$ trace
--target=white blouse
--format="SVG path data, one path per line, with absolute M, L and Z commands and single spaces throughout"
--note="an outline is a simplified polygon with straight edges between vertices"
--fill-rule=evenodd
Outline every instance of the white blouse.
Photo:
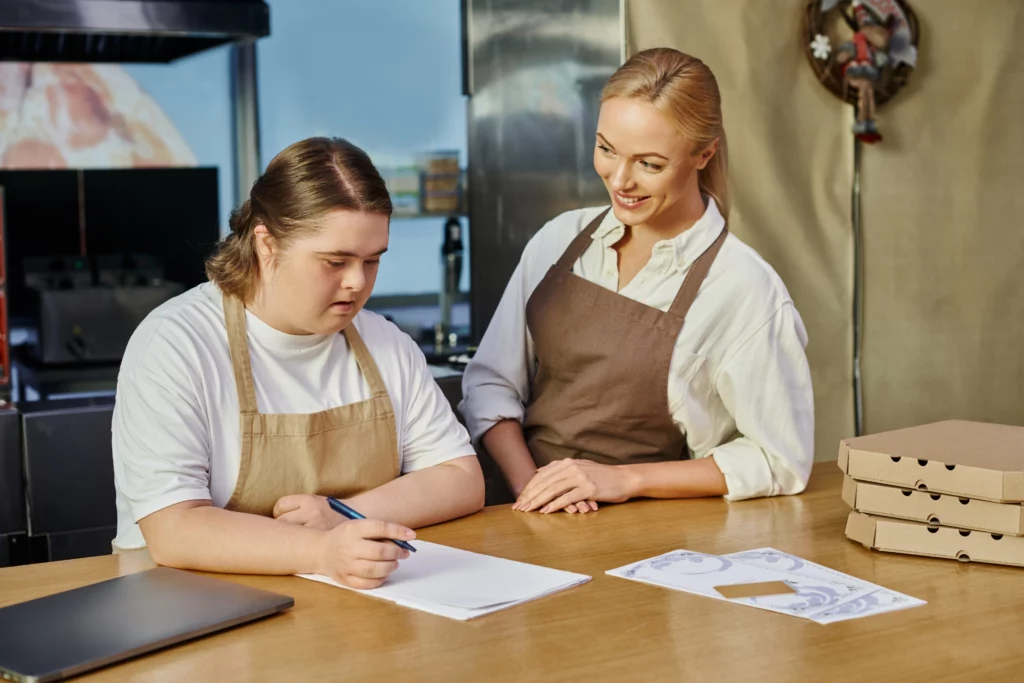
M 781 279 L 757 253 L 730 232 L 686 318 L 671 360 L 668 399 L 674 422 L 685 436 L 694 458 L 713 456 L 727 483 L 729 500 L 798 493 L 805 488 L 813 461 L 813 393 L 806 354 L 806 329 Z M 475 356 L 465 371 L 460 408 L 475 442 L 499 420 L 523 420 L 537 361 L 525 314 L 528 297 L 572 241 L 604 207 L 569 211 L 551 220 L 528 243 Z M 657 242 L 648 262 L 620 294 L 666 312 L 691 265 L 717 237 L 726 223 L 711 198 L 704 215 L 693 227 L 672 239 Z M 610 211 L 593 236 L 593 241 L 574 266 L 575 274 L 615 292 L 618 284 L 617 252 L 612 247 L 624 236 L 624 227 Z

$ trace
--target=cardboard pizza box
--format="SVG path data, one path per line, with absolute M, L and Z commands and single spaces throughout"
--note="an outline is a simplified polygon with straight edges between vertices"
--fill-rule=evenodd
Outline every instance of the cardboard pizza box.
M 1017 536 L 1024 535 L 1024 506 L 1017 504 L 1005 504 L 930 492 L 857 481 L 848 476 L 844 480 L 842 497 L 845 502 L 856 511 L 873 515 L 898 518 L 944 526 Z
M 939 558 L 954 559 L 966 562 L 980 562 L 1024 567 L 1024 537 L 1011 536 L 936 526 L 901 520 L 872 516 L 853 511 L 848 518 L 845 536 L 870 548 L 883 551 Z
M 941 422 L 847 439 L 841 441 L 838 463 L 843 472 L 855 480 L 871 482 L 1002 503 L 1024 503 L 1024 427 L 955 420 Z

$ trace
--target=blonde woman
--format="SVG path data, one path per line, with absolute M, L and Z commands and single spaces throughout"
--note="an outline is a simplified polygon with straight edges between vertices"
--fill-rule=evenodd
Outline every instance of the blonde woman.
M 277 155 L 251 189 L 250 198 L 231 216 L 231 232 L 207 264 L 209 281 L 162 305 L 144 320 L 131 338 L 120 369 L 113 423 L 113 449 L 118 521 L 115 551 L 147 548 L 159 564 L 210 571 L 275 574 L 322 573 L 357 588 L 378 587 L 410 551 L 390 542 L 413 539 L 413 528 L 472 513 L 483 506 L 483 478 L 468 437 L 429 372 L 424 357 L 412 339 L 382 317 L 362 309 L 371 292 L 388 239 L 391 202 L 385 184 L 364 152 L 343 139 L 312 138 L 294 144 Z M 326 496 L 339 498 L 370 519 L 349 521 L 332 510 Z
M 604 88 L 594 147 L 594 166 L 608 190 L 612 206 L 571 211 L 554 218 L 530 240 L 465 377 L 462 409 L 471 433 L 496 461 L 516 497 L 515 510 L 584 513 L 597 509 L 597 502 L 620 502 L 637 497 L 672 498 L 723 496 L 730 500 L 800 492 L 805 488 L 813 458 L 813 403 L 804 325 L 780 277 L 749 247 L 728 232 L 727 148 L 718 87 L 713 74 L 701 61 L 669 48 L 638 52 L 612 76 Z

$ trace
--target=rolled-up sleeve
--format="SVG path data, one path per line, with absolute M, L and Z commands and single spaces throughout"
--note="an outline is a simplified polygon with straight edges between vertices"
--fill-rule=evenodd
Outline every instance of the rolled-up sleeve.
M 458 407 L 464 418 L 473 442 L 478 443 L 481 437 L 498 422 L 506 419 L 523 420 L 530 389 L 530 379 L 535 361 L 532 341 L 526 322 L 526 303 L 533 288 L 526 275 L 529 268 L 525 254 L 512 276 L 493 317 L 473 358 L 466 368 L 463 378 L 463 399 Z
M 734 420 L 739 437 L 712 449 L 712 456 L 725 478 L 729 489 L 728 500 L 801 493 L 807 485 L 813 461 L 814 423 L 813 393 L 809 367 L 805 352 L 806 332 L 793 304 L 789 302 L 780 307 L 768 321 L 751 335 L 724 363 L 715 381 L 715 387 L 724 405 Z

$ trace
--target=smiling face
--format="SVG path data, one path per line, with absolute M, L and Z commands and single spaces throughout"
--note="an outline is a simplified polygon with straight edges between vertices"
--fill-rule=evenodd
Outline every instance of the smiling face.
M 365 304 L 371 293 L 376 279 L 381 256 L 388 249 L 389 217 L 379 213 L 337 210 L 327 214 L 320 222 L 321 228 L 313 234 L 299 238 L 282 249 L 275 243 L 264 225 L 255 228 L 257 246 L 261 263 L 261 284 L 254 307 L 254 311 L 264 322 L 287 334 L 324 334 L 337 333 L 346 327 Z
M 632 226 L 669 224 L 685 211 L 687 202 L 698 190 L 698 170 L 703 169 L 717 150 L 717 141 L 703 150 L 693 150 L 693 144 L 680 133 L 652 103 L 636 98 L 613 97 L 603 102 L 600 110 L 594 155 L 594 167 L 603 180 L 611 198 L 615 217 L 624 224 Z

